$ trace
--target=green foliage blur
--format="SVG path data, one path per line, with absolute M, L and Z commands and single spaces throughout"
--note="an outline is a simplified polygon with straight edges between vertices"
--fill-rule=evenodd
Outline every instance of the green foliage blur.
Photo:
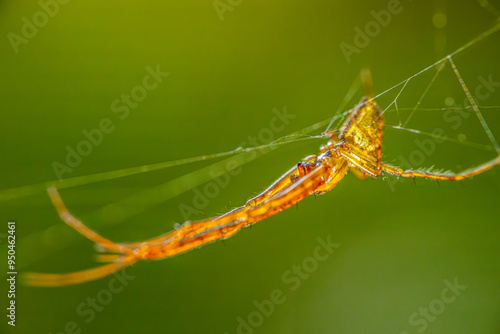
M 224 158 L 199 162 L 95 183 L 88 182 L 87 175 L 228 151 L 265 144 L 333 116 L 363 67 L 372 69 L 375 95 L 383 92 L 446 56 L 495 24 L 495 14 L 475 1 L 261 1 L 24 1 L 0 1 L 1 193 L 8 189 L 83 176 L 84 184 L 60 191 L 71 211 L 97 232 L 115 241 L 137 241 L 169 232 L 175 224 L 219 214 L 244 203 L 305 156 L 316 153 L 324 140 L 317 139 L 288 144 L 264 153 L 233 174 L 203 183 L 196 172 Z M 61 222 L 44 191 L 0 201 L 1 272 L 1 333 L 462 333 L 498 333 L 500 329 L 500 243 L 499 168 L 462 182 L 402 181 L 390 176 L 361 181 L 349 174 L 331 193 L 309 199 L 228 239 L 170 259 L 137 264 L 125 271 L 130 280 L 109 277 L 81 285 L 59 288 L 35 288 L 23 286 L 18 278 L 16 289 L 16 327 L 7 325 L 6 241 L 7 221 L 16 221 L 17 272 L 71 272 L 96 266 L 93 245 Z M 431 133 L 436 131 L 457 142 L 438 142 L 426 135 L 390 128 L 404 123 L 436 72 L 434 67 L 408 82 L 397 101 L 398 113 L 393 103 L 402 86 L 383 94 L 378 100 L 382 109 L 387 109 L 383 160 L 407 168 L 466 169 L 496 157 L 494 150 L 475 114 L 469 109 L 437 110 L 464 105 L 465 93 L 447 63 L 405 128 Z M 453 58 L 471 93 L 475 95 L 492 133 L 500 139 L 500 32 L 495 33 Z M 177 197 L 174 189 L 157 187 L 185 175 Z M 353 107 L 363 95 L 359 89 L 343 110 Z M 328 240 L 338 245 L 331 254 L 319 246 Z M 286 121 L 271 121 L 286 110 L 289 116 Z M 457 281 L 462 289 L 450 289 Z

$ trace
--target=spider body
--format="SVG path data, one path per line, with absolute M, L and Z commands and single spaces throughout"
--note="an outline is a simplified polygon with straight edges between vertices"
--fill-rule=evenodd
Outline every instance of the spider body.
M 95 242 L 108 252 L 119 254 L 103 255 L 99 259 L 110 263 L 103 266 L 78 272 L 63 274 L 30 273 L 25 276 L 26 284 L 37 286 L 61 286 L 82 283 L 106 276 L 140 260 L 160 259 L 176 255 L 216 240 L 230 237 L 242 228 L 272 216 L 296 204 L 307 196 L 322 194 L 334 188 L 349 171 L 361 179 L 369 177 L 378 177 L 383 172 L 404 177 L 421 177 L 442 180 L 459 180 L 482 173 L 500 164 L 500 156 L 481 165 L 458 174 L 425 172 L 404 169 L 381 162 L 381 146 L 384 130 L 383 116 L 373 98 L 365 97 L 350 113 L 342 125 L 338 135 L 332 131 L 326 133 L 331 136 L 329 142 L 321 147 L 319 155 L 308 156 L 281 176 L 275 182 L 259 195 L 249 200 L 246 204 L 219 216 L 194 222 L 186 222 L 176 229 L 159 237 L 135 243 L 117 243 L 102 237 L 90 229 L 69 213 L 55 187 L 48 188 L 48 193 L 62 220 L 87 238 Z

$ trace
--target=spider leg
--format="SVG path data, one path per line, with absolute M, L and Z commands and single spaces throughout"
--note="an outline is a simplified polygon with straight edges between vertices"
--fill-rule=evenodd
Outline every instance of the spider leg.
M 245 205 L 247 207 L 254 207 L 262 203 L 266 200 L 272 197 L 284 189 L 288 187 L 306 174 L 307 174 L 306 168 L 303 166 L 315 165 L 317 157 L 316 155 L 311 155 L 306 157 L 300 162 L 295 166 L 289 170 L 279 178 L 270 186 L 265 190 L 261 193 L 253 198 L 247 201 Z
M 238 219 L 246 210 L 254 208 L 260 205 L 291 185 L 295 179 L 299 179 L 299 169 L 297 165 L 286 172 L 274 182 L 265 190 L 258 195 L 246 202 L 245 206 L 234 209 L 229 212 L 218 217 L 192 222 L 188 221 L 183 224 L 177 229 L 164 235 L 140 242 L 132 243 L 127 245 L 132 248 L 139 247 L 143 244 L 147 244 L 153 246 L 159 246 L 169 244 L 174 244 L 186 238 L 189 238 L 194 235 L 213 228 L 231 223 L 231 221 Z
M 113 261 L 112 262 L 102 266 L 81 271 L 63 274 L 29 273 L 22 274 L 24 283 L 31 286 L 48 287 L 55 287 L 83 283 L 107 276 L 138 261 L 141 257 L 136 254 L 139 250 L 134 250 L 122 244 L 115 243 L 101 236 L 87 227 L 79 220 L 70 214 L 55 187 L 51 187 L 47 190 L 51 200 L 57 211 L 61 219 L 67 224 L 88 239 L 110 251 L 120 253 L 122 255 L 111 254 L 99 257 L 98 260 L 105 261 Z
M 403 177 L 409 177 L 413 178 L 418 177 L 439 180 L 447 180 L 456 181 L 471 177 L 485 172 L 500 164 L 500 156 L 499 156 L 475 167 L 466 170 L 459 173 L 445 172 L 420 171 L 416 170 L 404 170 L 398 167 L 385 163 L 381 162 L 381 170 L 390 174 Z M 378 163 L 361 154 L 357 154 L 347 150 L 343 150 L 339 153 L 343 156 L 354 166 L 373 177 L 377 177 L 381 174 L 377 172 L 376 167 Z
M 121 256 L 112 255 L 100 258 L 100 260 L 113 262 L 99 267 L 77 272 L 62 274 L 26 273 L 23 278 L 25 283 L 32 286 L 52 287 L 76 284 L 86 282 L 107 276 L 136 262 L 141 259 L 158 259 L 178 254 L 213 241 L 230 237 L 242 228 L 274 215 L 296 204 L 309 195 L 316 194 L 320 188 L 323 192 L 334 187 L 346 173 L 348 166 L 347 160 L 328 156 L 312 170 L 306 169 L 300 177 L 294 182 L 291 176 L 298 172 L 297 167 L 291 169 L 261 195 L 256 205 L 246 205 L 236 208 L 225 214 L 214 218 L 195 222 L 187 222 L 177 229 L 160 237 L 132 244 L 118 244 L 102 237 L 87 227 L 69 213 L 55 188 L 49 188 L 49 195 L 61 218 L 65 222 L 84 236 L 111 251 L 120 252 L 126 254 Z
M 457 181 L 477 175 L 485 172 L 500 164 L 500 156 L 499 156 L 475 167 L 466 170 L 459 173 L 445 172 L 444 173 L 428 171 L 404 170 L 398 167 L 383 163 L 382 166 L 382 170 L 390 174 L 405 177 L 411 177 L 413 178 L 418 177 L 439 180 L 446 180 Z
M 377 144 L 376 149 L 376 158 L 366 154 L 362 151 L 355 147 L 352 147 L 348 149 L 341 149 L 339 153 L 346 159 L 351 163 L 350 172 L 360 179 L 364 180 L 370 176 L 375 178 L 381 175 L 383 169 L 382 167 L 383 163 L 381 160 L 381 146 Z
M 25 273 L 23 276 L 24 283 L 31 286 L 46 287 L 55 287 L 78 284 L 90 281 L 107 276 L 120 270 L 132 264 L 138 260 L 134 255 L 130 255 L 126 256 L 123 256 L 114 262 L 102 266 L 81 271 L 63 274 L 32 273 Z
M 156 239 L 154 243 L 143 243 L 144 248 L 147 249 L 147 259 L 157 259 L 172 256 L 203 245 L 216 240 L 228 238 L 237 232 L 243 227 L 250 225 L 274 215 L 296 204 L 309 195 L 315 194 L 320 189 L 335 181 L 335 185 L 344 176 L 348 164 L 342 159 L 338 169 L 328 164 L 320 164 L 313 170 L 299 179 L 295 182 L 291 182 L 273 195 L 254 206 L 246 205 L 235 209 L 221 216 L 201 221 L 185 224 L 178 229 L 164 236 L 162 240 Z M 282 183 L 278 183 L 276 187 L 282 187 Z M 327 190 L 333 188 L 333 183 Z
M 88 239 L 94 242 L 111 251 L 117 252 L 125 254 L 129 254 L 133 251 L 121 244 L 116 243 L 101 236 L 92 230 L 90 229 L 74 216 L 70 214 L 58 192 L 55 187 L 51 187 L 47 189 L 49 196 L 61 219 L 67 224 Z
M 278 193 L 292 184 L 294 182 L 291 180 L 298 178 L 300 173 L 299 170 L 298 165 L 296 165 L 280 177 L 261 193 L 253 198 L 247 201 L 245 205 L 247 207 L 253 207 L 257 206 L 261 204 L 268 199 L 271 198 Z
M 339 154 L 347 160 L 352 164 L 351 171 L 355 168 L 359 169 L 359 174 L 364 173 L 368 175 L 376 178 L 381 174 L 382 170 L 382 161 L 379 162 L 378 155 L 376 160 L 353 147 L 354 148 L 348 149 L 340 149 Z M 380 169 L 377 169 L 377 167 L 380 163 Z M 355 171 L 355 175 L 359 177 L 356 173 Z

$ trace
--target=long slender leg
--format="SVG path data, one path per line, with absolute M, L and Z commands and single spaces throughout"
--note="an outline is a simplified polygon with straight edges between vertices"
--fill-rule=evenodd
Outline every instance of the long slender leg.
M 121 257 L 118 261 L 102 266 L 82 271 L 63 274 L 32 273 L 24 274 L 23 279 L 24 283 L 31 286 L 46 287 L 55 287 L 78 284 L 90 281 L 107 276 L 124 268 L 132 264 L 138 260 L 135 256 L 131 255 Z
M 229 237 L 244 227 L 271 216 L 297 203 L 307 196 L 315 193 L 316 189 L 323 187 L 333 178 L 340 179 L 345 173 L 348 163 L 342 159 L 342 170 L 335 170 L 335 165 L 327 164 L 321 164 L 309 173 L 301 177 L 295 182 L 287 181 L 285 186 L 280 182 L 275 186 L 279 188 L 273 196 L 262 201 L 256 206 L 242 206 L 216 218 L 185 224 L 180 228 L 160 237 L 132 244 L 118 244 L 100 236 L 88 228 L 68 212 L 55 188 L 50 188 L 49 193 L 54 204 L 62 219 L 73 228 L 89 239 L 111 250 L 127 253 L 113 262 L 99 267 L 77 272 L 62 274 L 28 273 L 23 276 L 26 284 L 34 286 L 51 287 L 82 283 L 104 277 L 136 262 L 141 259 L 157 259 L 175 255 L 218 239 Z M 290 180 L 290 175 L 286 174 Z
M 359 173 L 365 173 L 373 177 L 377 177 L 381 175 L 383 169 L 382 166 L 383 164 L 381 158 L 381 148 L 379 144 L 376 148 L 376 154 L 375 158 L 368 156 L 361 151 L 355 148 L 348 150 L 341 150 L 340 154 L 354 165 L 362 171 Z M 363 179 L 367 178 L 359 175 L 355 175 Z
M 222 228 L 228 224 L 240 219 L 246 219 L 248 212 L 262 210 L 262 204 L 277 198 L 285 193 L 294 183 L 292 180 L 298 180 L 294 182 L 304 182 L 305 178 L 300 178 L 299 168 L 294 166 L 279 178 L 270 186 L 260 194 L 249 200 L 244 206 L 236 208 L 227 213 L 217 217 L 193 222 L 186 222 L 177 229 L 164 235 L 140 242 L 126 244 L 132 248 L 139 247 L 144 244 L 159 246 L 170 244 L 175 244 L 196 234 L 203 233 L 210 229 L 218 228 Z M 305 158 L 305 161 L 313 160 L 312 156 Z
M 350 162 L 352 165 L 356 167 L 363 172 L 373 177 L 378 177 L 381 172 L 376 169 L 378 164 L 382 165 L 382 162 L 379 163 L 377 158 L 375 161 L 372 157 L 369 157 L 354 148 L 350 150 L 343 149 L 339 151 L 340 155 Z
M 200 226 L 203 226 L 202 229 L 212 228 L 215 226 L 221 226 L 230 222 L 246 212 L 246 210 L 254 208 L 260 205 L 267 200 L 268 200 L 294 183 L 292 180 L 300 177 L 300 172 L 297 165 L 290 169 L 275 181 L 265 190 L 253 198 L 247 201 L 244 207 L 236 208 L 227 213 L 216 218 L 212 218 L 195 222 L 186 222 L 178 229 L 172 232 L 141 242 L 131 243 L 127 245 L 133 248 L 138 247 L 145 242 L 152 245 L 159 245 L 176 242 L 183 238 L 196 233 L 200 233 Z M 305 157 L 304 161 L 308 161 L 316 158 L 316 156 Z
M 102 266 L 82 271 L 64 274 L 29 273 L 23 274 L 23 279 L 24 283 L 31 286 L 48 287 L 53 287 L 77 284 L 94 280 L 111 274 L 121 269 L 134 263 L 140 258 L 135 254 L 133 250 L 121 244 L 115 243 L 97 234 L 72 215 L 69 212 L 55 187 L 50 187 L 48 191 L 50 198 L 62 220 L 85 237 L 110 251 L 121 253 L 126 255 L 109 255 L 108 260 L 112 260 L 113 262 Z
M 126 254 L 127 253 L 129 254 L 133 251 L 121 244 L 116 243 L 101 236 L 86 226 L 80 221 L 72 215 L 69 212 L 55 187 L 51 187 L 47 190 L 51 200 L 59 215 L 62 220 L 70 226 L 88 239 L 100 245 L 109 250 Z
M 383 163 L 382 166 L 383 171 L 395 175 L 405 177 L 417 177 L 433 179 L 440 180 L 448 180 L 457 181 L 477 175 L 485 172 L 500 164 L 500 155 L 494 159 L 488 161 L 478 166 L 471 168 L 459 173 L 455 173 L 449 172 L 442 173 L 427 172 L 412 170 L 404 170 L 400 168 L 387 164 Z
M 262 203 L 290 185 L 293 182 L 291 181 L 294 176 L 297 177 L 299 176 L 299 169 L 295 166 L 284 174 L 265 190 L 261 193 L 253 198 L 247 201 L 246 206 L 249 207 L 254 207 Z
M 222 238 L 226 238 L 234 234 L 242 228 L 274 215 L 288 208 L 297 203 L 307 196 L 316 193 L 318 189 L 326 185 L 330 180 L 334 179 L 336 184 L 345 174 L 347 167 L 347 163 L 343 159 L 341 164 L 342 168 L 336 169 L 332 172 L 333 166 L 326 165 L 320 165 L 311 172 L 256 206 L 244 206 L 237 208 L 222 216 L 188 224 L 164 236 L 162 240 L 158 239 L 154 240 L 154 243 L 143 243 L 148 259 L 155 259 L 171 256 Z M 175 238 L 173 237 L 179 234 L 181 237 Z
M 485 172 L 500 164 L 500 156 L 499 156 L 486 162 L 478 166 L 471 168 L 459 173 L 447 172 L 442 173 L 429 171 L 405 170 L 395 166 L 382 162 L 381 167 L 383 171 L 393 175 L 404 177 L 417 177 L 440 180 L 447 180 L 456 181 L 471 177 Z M 373 169 L 376 165 L 374 162 L 369 160 L 364 157 L 355 155 L 350 152 L 341 152 L 341 154 L 347 158 L 353 165 L 366 172 L 372 176 L 377 177 Z

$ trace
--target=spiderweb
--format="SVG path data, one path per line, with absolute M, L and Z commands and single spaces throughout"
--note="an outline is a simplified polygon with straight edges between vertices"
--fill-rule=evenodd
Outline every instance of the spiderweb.
M 393 122 L 386 122 L 386 131 L 397 131 L 431 138 L 489 152 L 500 156 L 500 148 L 494 133 L 490 128 L 483 114 L 483 110 L 499 110 L 500 106 L 481 104 L 471 91 L 467 81 L 463 78 L 460 67 L 455 60 L 460 54 L 487 39 L 500 30 L 500 14 L 487 0 L 479 0 L 478 3 L 497 18 L 490 28 L 456 50 L 391 87 L 373 97 L 383 109 L 383 114 Z M 303 141 L 324 141 L 328 136 L 321 134 L 325 130 L 338 131 L 341 122 L 349 112 L 348 106 L 355 104 L 354 97 L 360 94 L 361 81 L 357 78 L 348 89 L 344 98 L 333 117 L 318 122 L 281 138 L 268 144 L 256 147 L 238 147 L 232 150 L 183 159 L 145 165 L 60 180 L 49 181 L 0 191 L 0 202 L 44 193 L 49 186 L 65 189 L 96 183 L 203 161 L 218 160 L 212 164 L 126 198 L 119 200 L 100 209 L 95 215 L 108 224 L 116 224 L 141 213 L 168 200 L 199 186 L 213 179 L 214 171 L 219 171 L 231 160 L 235 169 L 269 152 L 284 146 Z M 449 136 L 425 130 L 420 126 L 414 129 L 411 125 L 419 114 L 445 112 L 450 110 L 457 112 L 472 112 L 480 126 L 489 143 L 481 143 L 458 136 Z M 39 250 L 24 261 L 21 266 L 25 266 L 67 246 L 80 237 L 65 225 L 58 222 L 44 231 L 36 232 L 21 239 L 18 244 L 21 250 L 26 244 Z M 433 91 L 434 87 L 446 71 L 452 72 L 455 81 L 468 104 L 457 105 L 448 100 L 443 107 L 426 107 L 425 101 Z M 428 80 L 416 101 L 402 103 L 405 93 L 415 80 Z M 56 247 L 47 248 L 40 242 L 48 236 L 60 240 Z

